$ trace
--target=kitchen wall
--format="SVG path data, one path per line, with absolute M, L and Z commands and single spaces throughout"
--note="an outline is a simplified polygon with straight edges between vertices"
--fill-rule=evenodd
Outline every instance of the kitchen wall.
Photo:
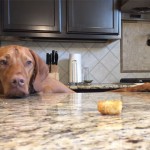
M 59 67 L 60 79 L 63 83 L 67 84 L 69 80 L 69 69 L 68 71 L 69 65 L 69 53 L 81 53 L 82 55 L 82 67 L 89 67 L 90 71 L 90 77 L 93 81 L 93 83 L 110 83 L 119 82 L 121 77 L 122 78 L 135 78 L 135 77 L 139 78 L 150 77 L 150 73 L 121 73 L 120 70 L 120 45 L 121 41 L 117 40 L 115 41 L 104 43 L 98 43 L 72 42 L 32 42 L 28 41 L 14 42 L 3 41 L 2 40 L 1 45 L 15 44 L 22 45 L 28 47 L 33 50 L 40 55 L 40 56 L 45 62 L 46 56 L 46 52 L 51 52 L 53 49 L 58 51 L 59 57 Z M 128 33 L 130 33 L 130 30 L 134 29 L 134 25 L 130 25 L 130 28 L 129 28 L 124 31 L 128 30 Z M 142 42 L 141 45 L 143 44 Z
M 150 46 L 147 45 L 147 41 L 150 37 L 150 22 L 128 22 L 124 22 L 123 26 L 122 43 L 121 55 L 122 63 L 121 63 L 123 73 L 124 72 L 147 72 L 145 71 L 150 72 Z M 128 30 L 130 28 L 133 30 Z

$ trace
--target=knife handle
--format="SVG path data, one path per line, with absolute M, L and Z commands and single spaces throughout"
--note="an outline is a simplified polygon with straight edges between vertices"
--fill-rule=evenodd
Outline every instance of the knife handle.
M 50 52 L 49 57 L 49 72 L 51 72 L 52 60 L 52 54 Z
M 52 64 L 55 64 L 55 50 L 52 50 L 52 57 L 51 58 Z
M 46 64 L 49 65 L 50 63 L 49 58 L 50 54 L 48 53 L 46 53 Z
M 56 50 L 55 55 L 55 64 L 58 65 L 58 54 Z

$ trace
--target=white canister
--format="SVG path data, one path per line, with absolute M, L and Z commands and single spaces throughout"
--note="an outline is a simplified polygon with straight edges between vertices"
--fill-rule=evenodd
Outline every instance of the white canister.
M 82 82 L 81 67 L 81 54 L 70 54 L 69 57 L 69 82 L 72 83 L 77 83 Z

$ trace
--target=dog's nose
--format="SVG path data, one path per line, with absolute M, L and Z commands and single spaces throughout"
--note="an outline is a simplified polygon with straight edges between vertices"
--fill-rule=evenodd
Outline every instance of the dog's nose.
M 22 86 L 26 83 L 25 82 L 23 78 L 18 78 L 20 77 L 16 78 L 13 78 L 11 82 L 12 85 L 15 86 Z

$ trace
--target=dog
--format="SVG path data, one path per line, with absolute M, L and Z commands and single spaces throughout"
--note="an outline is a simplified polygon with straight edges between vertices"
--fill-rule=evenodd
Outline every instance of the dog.
M 17 45 L 9 45 L 0 48 L 0 94 L 2 94 L 7 97 L 14 98 L 22 98 L 34 93 L 75 93 L 61 82 L 50 77 L 47 64 L 33 51 L 26 47 L 21 46 Z
M 135 85 L 134 87 L 120 88 L 122 89 L 111 90 L 114 92 L 150 92 L 150 84 L 148 81 L 147 83 L 139 84 L 141 85 Z

